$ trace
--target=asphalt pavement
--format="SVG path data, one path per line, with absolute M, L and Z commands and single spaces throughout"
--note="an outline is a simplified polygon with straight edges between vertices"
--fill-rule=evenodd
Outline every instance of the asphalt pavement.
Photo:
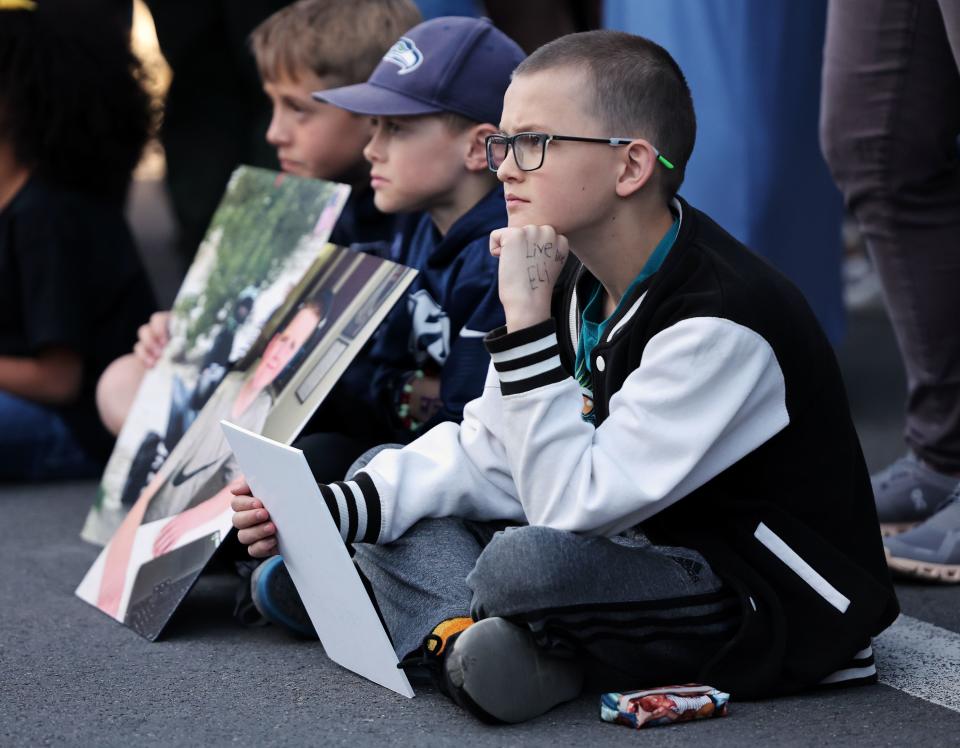
M 318 644 L 294 640 L 274 628 L 242 629 L 231 617 L 234 580 L 222 574 L 201 579 L 171 623 L 164 639 L 152 644 L 75 597 L 73 591 L 99 550 L 78 538 L 95 486 L 94 482 L 30 485 L 0 485 L 0 502 L 8 535 L 0 545 L 0 567 L 5 571 L 0 588 L 0 745 L 382 745 L 608 745 L 813 746 L 936 746 L 960 743 L 960 588 L 914 584 L 897 585 L 904 616 L 875 643 L 882 684 L 759 702 L 731 702 L 728 718 L 635 732 L 599 721 L 599 698 L 587 695 L 523 726 L 487 727 L 456 708 L 429 686 L 420 686 L 411 701 L 372 684 L 328 661 Z M 848 339 L 839 352 L 855 418 L 871 470 L 881 466 L 903 451 L 899 435 L 904 378 L 883 310 L 875 308 L 852 314 Z M 142 187 L 133 212 L 148 253 L 167 248 L 168 216 L 152 208 L 156 187 Z M 162 301 L 172 298 L 176 278 L 155 255 L 151 257 Z

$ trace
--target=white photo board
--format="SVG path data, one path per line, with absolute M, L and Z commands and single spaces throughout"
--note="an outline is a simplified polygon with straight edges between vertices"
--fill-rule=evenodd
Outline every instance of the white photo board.
M 222 421 L 224 432 L 253 494 L 262 501 L 276 526 L 280 552 L 328 657 L 342 666 L 378 684 L 409 698 L 415 695 L 404 672 L 398 668 L 398 658 L 326 505 L 302 451 Z

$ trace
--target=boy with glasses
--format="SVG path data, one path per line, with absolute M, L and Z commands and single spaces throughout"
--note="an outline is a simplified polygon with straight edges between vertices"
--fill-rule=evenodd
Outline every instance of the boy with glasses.
M 402 450 L 382 450 L 346 483 L 321 486 L 321 492 L 356 555 L 399 654 L 420 653 L 409 661 L 432 666 L 447 694 L 486 721 L 518 722 L 535 716 L 591 686 L 615 691 L 699 680 L 747 699 L 793 692 L 821 684 L 871 682 L 877 679 L 869 640 L 895 619 L 898 609 L 883 559 L 868 477 L 832 350 L 798 290 L 704 215 L 676 196 L 695 138 L 693 105 L 682 73 L 664 49 L 640 37 L 600 30 L 564 37 L 539 49 L 517 68 L 505 97 L 500 132 L 487 139 L 487 159 L 505 187 L 509 225 L 490 234 L 507 325 L 484 339 L 492 359 L 484 394 L 466 408 L 463 424 L 441 424 Z M 273 548 L 275 528 L 258 499 L 238 495 L 233 523 L 255 557 Z

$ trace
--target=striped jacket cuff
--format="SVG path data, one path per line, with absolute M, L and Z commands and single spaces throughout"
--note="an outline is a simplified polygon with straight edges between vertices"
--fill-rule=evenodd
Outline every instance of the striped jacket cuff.
M 382 515 L 380 498 L 372 479 L 365 472 L 359 472 L 354 475 L 352 480 L 319 485 L 320 490 L 329 511 L 345 543 L 363 542 L 368 543 L 376 543 L 380 536 Z
M 503 326 L 486 335 L 485 342 L 500 380 L 502 395 L 509 395 L 527 392 L 566 379 L 567 375 L 561 364 L 555 323 L 552 318 L 536 325 L 510 333 Z

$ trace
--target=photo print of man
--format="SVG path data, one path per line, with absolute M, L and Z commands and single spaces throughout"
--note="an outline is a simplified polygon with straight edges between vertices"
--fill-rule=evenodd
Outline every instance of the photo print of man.
M 240 473 L 219 422 L 223 420 L 261 434 L 276 402 L 310 360 L 331 349 L 348 362 L 364 341 L 344 337 L 361 331 L 353 320 L 363 314 L 376 326 L 412 279 L 412 271 L 395 272 L 393 263 L 335 247 L 318 277 L 290 310 L 267 343 L 244 359 L 252 363 L 228 373 L 159 472 L 142 494 L 78 588 L 78 596 L 150 639 L 156 638 L 230 528 L 230 484 Z M 301 404 L 297 424 L 288 423 L 266 435 L 286 443 L 293 440 L 320 400 Z M 371 318 L 368 300 L 381 298 L 381 313 Z M 381 278 L 386 273 L 390 278 L 391 294 L 384 295 Z
M 231 356 L 238 327 L 243 324 L 252 310 L 258 289 L 249 285 L 241 293 L 216 335 L 209 351 L 204 355 L 195 387 L 189 386 L 178 372 L 173 375 L 172 389 L 166 427 L 162 433 L 152 430 L 147 432 L 136 451 L 120 496 L 121 504 L 128 507 L 133 504 L 162 465 L 172 448 L 177 444 L 224 377 L 232 364 Z
M 169 324 L 170 340 L 160 360 L 145 376 L 119 436 L 82 531 L 84 540 L 102 545 L 109 540 L 128 511 L 176 447 L 228 371 L 247 354 L 266 323 L 310 275 L 323 250 L 350 191 L 348 186 L 241 166 L 235 171 L 172 307 Z

